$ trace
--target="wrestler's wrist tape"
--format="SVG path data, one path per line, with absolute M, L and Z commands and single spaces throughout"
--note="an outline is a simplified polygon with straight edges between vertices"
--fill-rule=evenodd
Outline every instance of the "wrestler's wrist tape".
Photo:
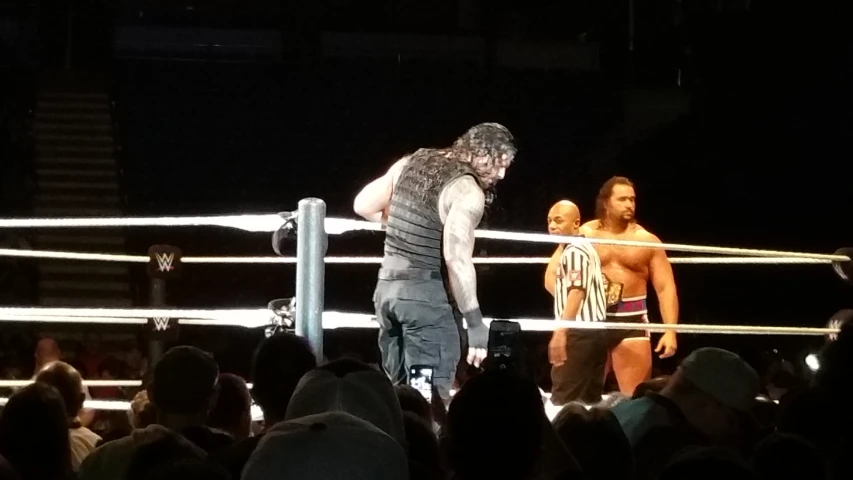
M 479 307 L 467 312 L 463 312 L 462 314 L 467 324 L 468 328 L 475 328 L 483 325 L 483 316 L 481 311 Z

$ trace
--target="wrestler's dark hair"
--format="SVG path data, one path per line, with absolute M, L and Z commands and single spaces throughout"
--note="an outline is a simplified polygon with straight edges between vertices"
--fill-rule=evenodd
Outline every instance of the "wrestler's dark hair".
M 620 176 L 613 176 L 604 183 L 599 191 L 596 200 L 596 205 L 595 209 L 596 217 L 599 221 L 599 223 L 603 224 L 606 218 L 606 206 L 613 192 L 613 188 L 618 185 L 622 185 L 634 188 L 634 185 L 632 181 L 626 177 Z
M 451 154 L 456 160 L 469 163 L 477 175 L 487 176 L 498 166 L 504 156 L 508 158 L 502 166 L 508 166 L 513 160 L 517 150 L 514 144 L 514 137 L 506 127 L 497 123 L 482 123 L 472 127 L 454 142 L 450 149 Z

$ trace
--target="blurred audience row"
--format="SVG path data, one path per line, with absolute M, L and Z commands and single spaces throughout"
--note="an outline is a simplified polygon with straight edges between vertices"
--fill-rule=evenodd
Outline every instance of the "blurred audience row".
M 251 391 L 243 378 L 222 372 L 211 354 L 191 346 L 173 347 L 157 362 L 126 413 L 128 430 L 107 439 L 86 426 L 85 391 L 79 369 L 59 360 L 54 342 L 40 342 L 34 383 L 13 393 L 0 416 L 0 480 L 240 479 L 463 480 L 484 478 L 513 480 L 624 479 L 812 479 L 853 478 L 845 453 L 850 441 L 846 432 L 850 417 L 842 405 L 853 360 L 853 330 L 846 329 L 820 353 L 821 368 L 810 386 L 786 392 L 778 403 L 760 396 L 760 380 L 754 369 L 734 353 L 716 348 L 701 348 L 691 353 L 670 377 L 655 378 L 641 385 L 631 398 L 612 394 L 597 405 L 553 405 L 530 378 L 510 368 L 488 368 L 468 379 L 446 407 L 440 400 L 432 402 L 408 385 L 393 386 L 382 372 L 358 360 L 343 358 L 319 365 L 305 340 L 283 332 L 262 341 L 253 358 Z M 252 417 L 253 402 L 262 410 L 262 419 Z

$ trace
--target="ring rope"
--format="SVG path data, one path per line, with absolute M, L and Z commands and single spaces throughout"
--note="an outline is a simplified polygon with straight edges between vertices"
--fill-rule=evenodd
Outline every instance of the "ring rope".
M 111 228 L 134 227 L 219 227 L 232 228 L 252 232 L 275 232 L 285 224 L 286 219 L 278 214 L 243 214 L 239 215 L 199 216 L 141 217 L 122 217 L 54 218 L 9 219 L 0 219 L 0 229 L 71 228 Z
M 273 311 L 265 309 L 223 310 L 148 309 L 59 308 L 0 307 L 0 321 L 30 321 L 67 323 L 146 324 L 149 318 L 179 318 L 179 324 L 209 326 L 238 326 L 252 328 L 269 326 L 275 315 Z M 557 321 L 549 319 L 517 318 L 511 320 L 520 324 L 524 331 L 545 332 L 560 328 L 595 330 L 646 330 L 657 333 L 670 331 L 701 334 L 746 334 L 824 336 L 840 333 L 840 328 L 825 328 L 770 326 L 677 324 L 645 324 L 618 322 L 595 322 Z M 324 311 L 323 316 L 323 329 L 356 328 L 379 328 L 372 314 L 331 311 Z M 489 323 L 493 319 L 487 318 L 484 322 Z
M 276 313 L 268 309 L 195 310 L 189 309 L 146 309 L 68 308 L 16 307 L 0 307 L 0 322 L 78 323 L 99 324 L 147 324 L 149 318 L 178 318 L 180 324 L 189 325 L 222 326 L 236 326 L 253 328 L 269 326 Z
M 663 333 L 670 331 L 682 333 L 705 334 L 749 335 L 788 335 L 821 336 L 836 334 L 840 332 L 840 328 L 826 328 L 775 326 L 723 325 L 683 324 L 644 324 L 621 322 L 589 322 L 526 318 L 513 318 L 501 319 L 485 318 L 484 322 L 488 324 L 493 320 L 509 320 L 520 324 L 522 331 L 550 332 L 557 328 L 596 330 L 646 330 L 656 333 Z M 343 312 L 325 311 L 323 318 L 323 329 L 352 328 L 378 328 L 379 326 L 372 314 L 363 314 Z
M 135 263 L 148 263 L 151 259 L 147 256 L 98 253 L 13 249 L 0 249 L 0 257 L 30 258 Z M 669 261 L 673 264 L 761 264 L 776 265 L 799 264 L 832 264 L 833 260 L 795 257 L 760 257 L 748 256 L 746 257 L 670 257 Z M 195 256 L 181 257 L 181 262 L 199 264 L 296 264 L 296 257 L 260 256 Z M 473 257 L 474 264 L 514 265 L 547 264 L 551 259 L 547 257 Z M 332 256 L 325 258 L 325 264 L 381 264 L 383 257 L 351 256 Z
M 13 219 L 0 219 L 0 229 L 45 228 L 100 228 L 133 227 L 191 227 L 208 226 L 232 228 L 250 232 L 276 232 L 290 221 L 279 214 L 244 214 L 238 215 L 180 217 L 124 217 Z M 848 256 L 772 250 L 678 244 L 594 238 L 584 238 L 587 242 L 609 245 L 620 246 L 664 249 L 673 251 L 740 256 L 779 257 L 792 257 L 844 262 L 852 260 Z M 564 236 L 537 233 L 490 230 L 475 230 L 476 238 L 557 244 L 578 242 L 578 237 Z M 337 235 L 353 231 L 385 231 L 385 225 L 374 222 L 341 218 L 327 217 L 324 222 L 325 232 L 330 235 Z M 295 219 L 295 214 L 291 213 L 290 218 Z
M 631 247 L 653 248 L 692 253 L 698 253 L 747 256 L 804 258 L 829 261 L 846 262 L 852 259 L 844 255 L 821 254 L 773 250 L 682 244 L 596 238 L 590 237 L 582 237 L 583 241 L 596 244 Z M 535 233 L 492 230 L 475 230 L 476 238 L 499 240 L 522 241 L 536 243 L 565 244 L 577 243 L 580 237 Z M 326 228 L 328 234 L 330 222 L 335 226 L 333 230 L 341 233 L 351 230 L 385 231 L 385 226 L 379 223 L 346 219 L 326 218 Z

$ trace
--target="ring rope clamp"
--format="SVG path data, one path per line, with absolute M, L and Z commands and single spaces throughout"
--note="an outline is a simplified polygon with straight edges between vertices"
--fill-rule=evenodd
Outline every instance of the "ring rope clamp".
M 264 329 L 267 338 L 282 332 L 292 331 L 295 325 L 296 297 L 277 299 L 268 302 L 268 307 L 271 313 L 270 322 Z
M 289 212 L 282 212 L 278 213 L 283 222 L 273 233 L 271 238 L 272 248 L 276 255 L 281 256 L 286 255 L 282 247 L 286 240 L 290 240 L 294 239 L 297 233 L 298 223 L 298 211 L 291 211 Z

